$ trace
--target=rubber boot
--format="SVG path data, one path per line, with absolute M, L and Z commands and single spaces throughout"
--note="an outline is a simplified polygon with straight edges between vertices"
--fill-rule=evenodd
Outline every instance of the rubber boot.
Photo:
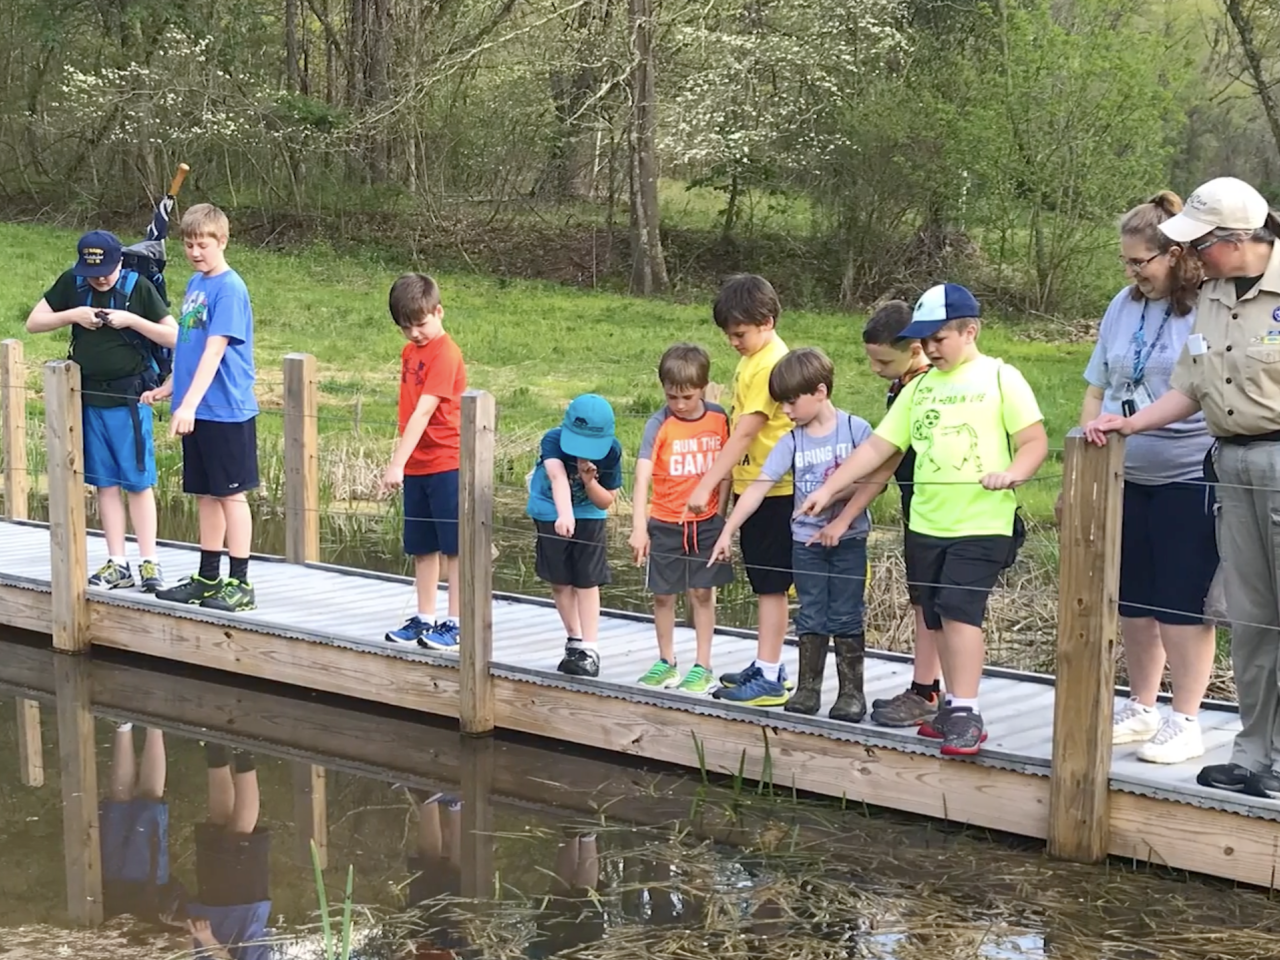
M 830 640 L 826 635 L 804 634 L 799 637 L 799 645 L 800 651 L 798 684 L 784 707 L 785 711 L 808 715 L 815 715 L 820 708 L 824 669 Z
M 866 710 L 864 682 L 865 635 L 859 634 L 851 637 L 834 637 L 836 663 L 839 683 L 838 696 L 829 713 L 831 719 L 855 723 L 863 720 Z

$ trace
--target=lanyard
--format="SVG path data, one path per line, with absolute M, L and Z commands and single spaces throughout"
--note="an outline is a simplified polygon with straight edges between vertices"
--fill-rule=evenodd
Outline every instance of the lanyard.
M 1156 347 L 1170 317 L 1172 309 L 1172 301 L 1167 305 L 1159 327 L 1144 358 L 1142 349 L 1146 346 L 1145 330 L 1146 312 L 1149 301 L 1144 299 L 1140 322 L 1133 336 L 1134 356 L 1131 377 L 1131 382 L 1135 388 L 1143 383 L 1146 367 Z

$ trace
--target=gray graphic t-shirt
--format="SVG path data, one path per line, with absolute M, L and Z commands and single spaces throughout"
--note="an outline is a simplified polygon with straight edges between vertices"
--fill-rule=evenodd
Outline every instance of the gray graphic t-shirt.
M 796 427 L 782 437 L 770 453 L 761 470 L 761 476 L 775 483 L 791 471 L 793 476 L 795 505 L 797 509 L 809 495 L 818 489 L 855 448 L 865 442 L 873 433 L 866 420 L 836 409 L 836 427 L 825 435 L 814 435 L 805 427 Z M 847 498 L 831 504 L 820 516 L 793 517 L 791 526 L 793 541 L 806 542 L 837 516 L 848 502 Z M 870 517 L 864 510 L 854 521 L 842 538 L 866 537 L 870 530 Z

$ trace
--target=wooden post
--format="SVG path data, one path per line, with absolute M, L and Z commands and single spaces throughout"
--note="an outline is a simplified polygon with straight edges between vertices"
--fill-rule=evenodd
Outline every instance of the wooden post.
M 50 524 L 53 645 L 56 650 L 75 653 L 86 652 L 89 646 L 89 618 L 87 598 L 87 552 L 83 460 L 83 430 L 80 368 L 70 360 L 47 362 L 44 377 L 45 409 L 48 456 L 48 491 Z
M 22 784 L 29 787 L 39 787 L 45 783 L 43 754 L 40 705 L 38 701 L 20 698 L 16 700 L 20 775 Z
M 308 354 L 292 353 L 284 358 L 284 396 L 286 559 L 294 563 L 316 562 L 320 559 L 319 538 L 318 399 L 315 357 Z
M 22 342 L 14 339 L 0 340 L 0 446 L 4 461 L 4 492 L 7 519 L 27 519 L 29 482 L 26 443 L 26 384 Z
M 465 899 L 482 900 L 494 897 L 496 868 L 494 859 L 495 829 L 492 796 L 496 744 L 492 739 L 461 736 L 460 792 L 463 804 L 461 822 L 462 834 L 461 875 L 461 892 Z
M 1066 439 L 1063 482 L 1063 510 L 1059 530 L 1060 578 L 1053 739 L 1048 837 L 1050 855 L 1080 862 L 1100 862 L 1109 849 L 1109 806 L 1116 647 L 1119 627 L 1118 597 L 1125 444 L 1117 434 L 1102 448 L 1091 444 L 1075 429 Z
M 314 840 L 317 848 L 321 867 L 327 869 L 327 816 L 326 771 L 323 766 L 297 761 L 293 766 L 294 798 L 294 819 L 297 829 L 300 856 L 304 865 L 311 866 L 310 842 Z
M 462 397 L 459 539 L 461 638 L 460 661 L 460 723 L 463 733 L 482 736 L 493 732 L 495 724 L 494 695 L 490 670 L 493 638 L 492 539 L 496 426 L 495 398 L 485 391 L 467 391 Z
M 73 923 L 95 927 L 103 922 L 103 906 L 94 721 L 90 706 L 90 662 L 81 658 L 55 657 L 55 683 L 68 911 Z

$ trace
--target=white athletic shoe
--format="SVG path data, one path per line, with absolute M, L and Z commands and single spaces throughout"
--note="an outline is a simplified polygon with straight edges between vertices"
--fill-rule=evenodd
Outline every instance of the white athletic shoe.
M 1156 763 L 1171 764 L 1181 763 L 1202 755 L 1205 751 L 1198 720 L 1189 724 L 1173 717 L 1164 717 L 1156 734 L 1139 748 L 1137 755 L 1140 760 Z
M 1156 708 L 1146 708 L 1139 704 L 1136 699 L 1131 698 L 1124 701 L 1122 705 L 1115 710 L 1113 720 L 1113 744 L 1117 745 L 1121 744 L 1145 741 L 1151 739 L 1160 727 L 1160 714 Z

